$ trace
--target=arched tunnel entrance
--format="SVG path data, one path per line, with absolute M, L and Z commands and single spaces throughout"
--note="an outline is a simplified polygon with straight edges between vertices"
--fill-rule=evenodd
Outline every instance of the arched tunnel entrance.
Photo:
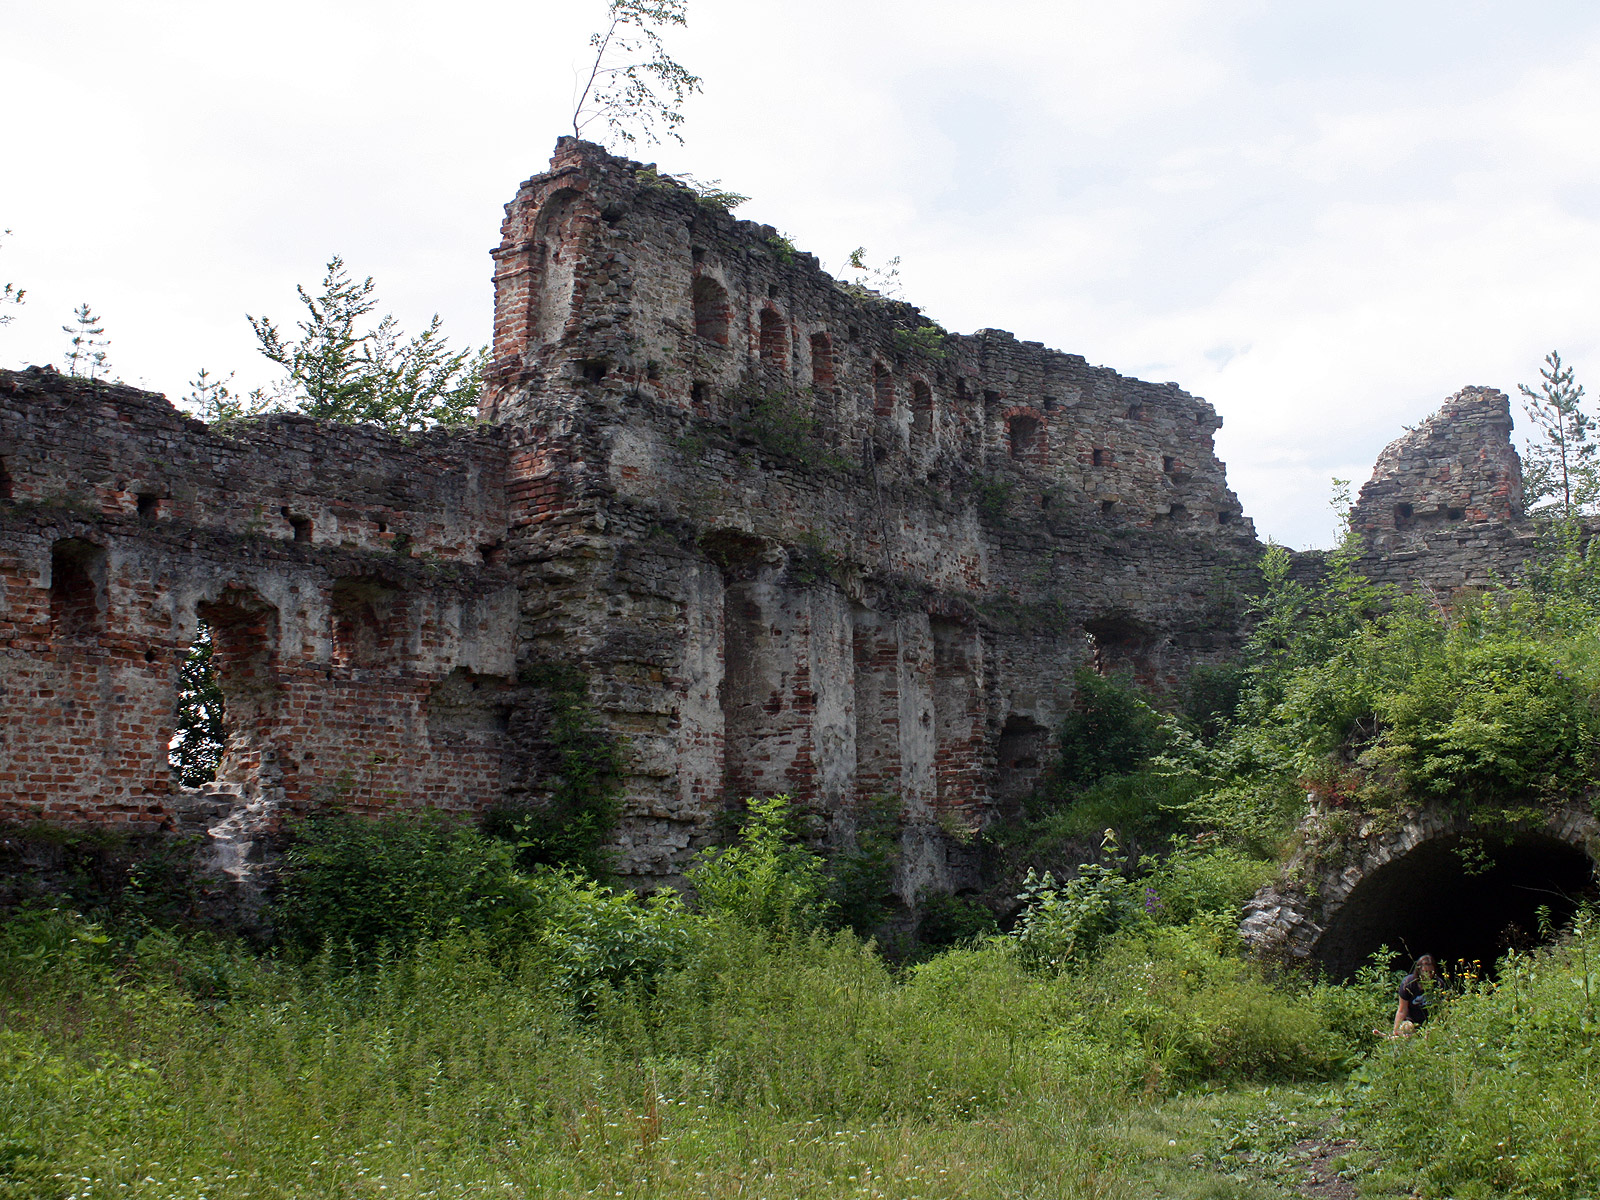
M 1558 929 L 1572 918 L 1581 902 L 1596 899 L 1595 864 L 1582 849 L 1546 833 L 1519 833 L 1508 837 L 1456 835 L 1429 840 L 1371 872 L 1353 888 L 1312 948 L 1312 955 L 1333 979 L 1347 980 L 1382 944 L 1392 948 L 1397 961 L 1429 952 L 1442 962 L 1458 960 L 1480 961 L 1488 968 L 1509 948 L 1523 948 L 1539 940 L 1541 906 L 1548 906 L 1553 928 Z

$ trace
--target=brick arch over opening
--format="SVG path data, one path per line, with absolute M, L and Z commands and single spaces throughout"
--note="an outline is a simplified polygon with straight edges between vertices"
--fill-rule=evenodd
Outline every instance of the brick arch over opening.
M 1240 934 L 1259 952 L 1314 961 L 1334 978 L 1346 979 L 1384 944 L 1398 957 L 1431 953 L 1442 960 L 1475 959 L 1490 963 L 1511 946 L 1526 944 L 1538 936 L 1538 908 L 1547 905 L 1557 926 L 1575 912 L 1579 902 L 1596 894 L 1595 866 L 1600 856 L 1600 819 L 1575 807 L 1556 810 L 1545 821 L 1482 828 L 1467 813 L 1441 807 L 1412 810 L 1395 829 L 1352 839 L 1289 864 L 1302 878 L 1298 886 L 1268 885 L 1250 904 Z M 1308 833 L 1327 817 L 1318 814 L 1308 822 Z

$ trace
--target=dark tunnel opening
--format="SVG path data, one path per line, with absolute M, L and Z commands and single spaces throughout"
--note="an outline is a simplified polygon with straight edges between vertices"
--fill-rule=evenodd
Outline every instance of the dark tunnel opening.
M 1597 898 L 1594 863 L 1583 850 L 1545 834 L 1518 834 L 1509 838 L 1457 836 L 1430 841 L 1374 871 L 1355 886 L 1314 947 L 1313 955 L 1331 978 L 1347 981 L 1378 947 L 1388 945 L 1395 954 L 1393 966 L 1427 952 L 1444 964 L 1460 960 L 1482 962 L 1487 969 L 1510 948 L 1526 948 L 1541 939 L 1540 907 L 1550 908 L 1550 928 L 1558 930 L 1574 916 L 1581 902 Z

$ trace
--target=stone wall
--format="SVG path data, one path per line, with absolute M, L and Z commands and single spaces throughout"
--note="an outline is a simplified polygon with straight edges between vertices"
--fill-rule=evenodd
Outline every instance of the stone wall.
M 546 662 L 582 668 L 601 721 L 626 743 L 618 866 L 639 882 L 672 880 L 740 797 L 787 791 L 848 841 L 854 812 L 874 797 L 895 797 L 905 830 L 901 895 L 971 880 L 963 836 L 1024 796 L 1038 779 L 1080 666 L 1128 670 L 1155 689 L 1237 649 L 1261 549 L 1213 451 L 1216 411 L 1174 385 L 1142 382 L 996 330 L 948 335 L 907 304 L 839 283 L 770 227 L 739 221 L 653 169 L 564 138 L 549 169 L 517 190 L 494 252 L 494 360 L 477 431 L 406 439 L 284 415 L 220 431 L 180 415 L 161 397 L 36 371 L 0 374 L 0 818 L 208 828 L 225 861 L 285 809 L 339 802 L 367 811 L 424 804 L 465 811 L 537 799 L 552 783 L 535 680 Z M 1373 573 L 1469 582 L 1511 560 L 1524 535 L 1505 397 L 1472 388 L 1388 451 L 1356 510 Z M 228 748 L 218 784 L 180 788 L 167 765 L 179 667 L 202 619 L 211 625 L 228 712 Z
M 1351 528 L 1363 538 L 1362 572 L 1377 581 L 1408 588 L 1420 584 L 1445 592 L 1514 579 L 1533 552 L 1536 535 L 1524 512 L 1521 463 L 1511 440 L 1513 424 L 1507 395 L 1491 388 L 1467 387 L 1454 395 L 1431 417 L 1385 448 L 1351 512 Z
M 549 172 L 525 182 L 508 208 L 496 261 L 495 367 L 483 414 L 506 429 L 511 452 L 508 560 L 524 588 L 520 656 L 578 656 L 597 684 L 596 700 L 634 751 L 623 837 L 630 871 L 671 877 L 721 808 L 741 796 L 786 792 L 847 827 L 851 811 L 875 794 L 898 797 L 907 831 L 903 893 L 959 883 L 965 865 L 941 829 L 976 826 L 1033 785 L 1081 664 L 1128 667 L 1151 685 L 1170 686 L 1194 663 L 1233 651 L 1260 549 L 1214 454 L 1215 410 L 1171 384 L 1148 384 L 995 330 L 948 336 L 907 305 L 839 284 L 769 227 L 740 221 L 649 169 L 564 138 Z
M 0 376 L 0 818 L 171 828 L 185 820 L 255 822 L 284 802 L 304 807 L 335 801 L 369 811 L 400 803 L 473 810 L 503 795 L 508 764 L 501 692 L 512 683 L 517 594 L 503 566 L 505 447 L 498 430 L 402 443 L 373 430 L 325 425 L 292 415 L 251 423 L 228 435 L 181 415 L 161 397 L 34 370 Z M 217 784 L 197 791 L 178 786 L 167 761 L 176 710 L 177 675 L 201 619 L 213 628 L 218 677 L 228 702 L 228 746 Z

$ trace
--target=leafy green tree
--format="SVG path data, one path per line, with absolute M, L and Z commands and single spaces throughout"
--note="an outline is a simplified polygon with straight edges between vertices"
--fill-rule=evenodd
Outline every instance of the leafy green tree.
M 0 309 L 9 306 L 21 306 L 25 301 L 26 291 L 10 282 L 0 285 Z M 0 310 L 0 327 L 9 324 L 14 318 L 14 314 L 6 313 Z M 12 235 L 10 230 L 0 231 L 0 241 Z
M 1519 383 L 1524 409 L 1533 423 L 1537 436 L 1530 439 L 1524 459 L 1524 496 L 1531 510 L 1542 504 L 1546 510 L 1555 510 L 1564 521 L 1593 507 L 1600 494 L 1600 462 L 1596 459 L 1597 444 L 1593 437 L 1594 421 L 1583 409 L 1584 388 L 1576 382 L 1573 369 L 1563 363 L 1557 351 L 1546 355 L 1538 389 Z
M 62 326 L 62 331 L 72 336 L 66 360 L 69 375 L 88 379 L 92 382 L 111 370 L 105 349 L 111 344 L 105 336 L 101 319 L 94 314 L 87 303 L 83 303 L 74 312 L 74 324 Z
M 603 123 L 609 137 L 630 145 L 639 140 L 658 143 L 657 127 L 681 144 L 682 105 L 689 95 L 701 91 L 701 80 L 667 55 L 658 30 L 665 25 L 686 26 L 688 0 L 608 0 L 606 29 L 591 35 L 589 45 L 596 53 L 575 105 L 572 131 L 579 139 L 596 120 Z
M 393 315 L 371 322 L 377 303 L 372 277 L 357 282 L 348 275 L 343 259 L 336 255 L 329 260 L 318 296 L 296 287 L 306 314 L 297 324 L 302 336 L 289 339 L 270 318 L 248 317 L 263 355 L 287 373 L 270 398 L 275 406 L 288 407 L 320 419 L 351 423 L 374 423 L 395 432 L 468 424 L 474 417 L 488 351 L 450 350 L 437 313 L 421 334 L 405 339 Z
M 226 742 L 224 697 L 215 677 L 212 661 L 212 631 L 204 621 L 199 621 L 194 642 L 180 671 L 178 715 L 174 737 L 169 750 L 169 762 L 185 786 L 196 787 L 215 780 Z

